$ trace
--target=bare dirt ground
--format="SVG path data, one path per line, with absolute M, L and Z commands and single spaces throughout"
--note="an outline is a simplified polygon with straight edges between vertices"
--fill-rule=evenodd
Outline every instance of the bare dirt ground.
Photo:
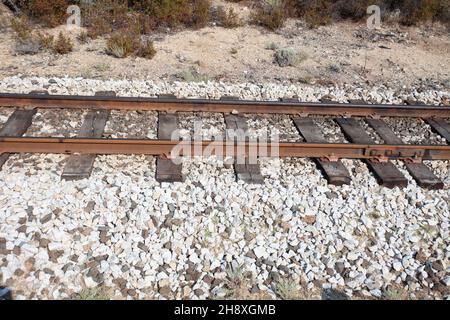
M 104 54 L 105 39 L 97 39 L 84 44 L 77 43 L 76 38 L 81 29 L 67 29 L 65 25 L 45 32 L 56 34 L 62 29 L 74 39 L 75 51 L 67 55 L 56 55 L 48 51 L 33 55 L 19 55 L 15 54 L 13 32 L 5 27 L 0 35 L 0 78 L 20 74 L 27 76 L 63 76 L 108 79 L 128 78 L 139 79 L 195 80 L 188 76 L 193 72 L 199 74 L 202 80 L 212 80 L 246 82 L 277 81 L 325 84 L 338 83 L 396 84 L 402 87 L 416 84 L 418 82 L 443 84 L 445 88 L 450 86 L 450 38 L 445 29 L 435 25 L 418 28 L 408 28 L 384 25 L 382 30 L 370 31 L 365 24 L 341 23 L 310 30 L 299 20 L 289 20 L 281 30 L 270 32 L 262 28 L 247 25 L 233 29 L 212 26 L 198 30 L 169 31 L 150 35 L 158 52 L 152 60 L 137 58 L 118 59 Z M 274 63 L 274 50 L 267 47 L 292 48 L 307 55 L 307 60 L 294 67 L 281 67 Z M 245 22 L 250 9 L 233 3 Z

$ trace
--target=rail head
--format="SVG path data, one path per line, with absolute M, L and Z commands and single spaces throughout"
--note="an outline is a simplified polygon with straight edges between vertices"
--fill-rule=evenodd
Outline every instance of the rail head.
M 264 114 L 318 115 L 329 116 L 358 116 L 369 117 L 384 116 L 389 117 L 450 118 L 450 107 L 420 104 L 416 105 L 380 104 L 317 102 L 281 101 L 225 100 L 201 99 L 179 99 L 167 97 L 163 98 L 139 97 L 97 96 L 63 95 L 38 94 L 36 93 L 28 94 L 0 93 L 0 107 L 40 108 L 55 109 L 94 109 L 127 110 L 161 111 L 174 112 L 194 112 L 199 111 L 206 112 L 227 113 L 236 112 L 241 113 Z

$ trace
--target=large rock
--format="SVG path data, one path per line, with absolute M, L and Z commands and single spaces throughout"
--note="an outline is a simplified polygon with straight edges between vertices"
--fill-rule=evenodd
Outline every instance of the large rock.
M 13 15 L 10 9 L 1 2 L 0 3 L 0 29 L 6 28 L 9 27 L 10 21 L 13 16 Z

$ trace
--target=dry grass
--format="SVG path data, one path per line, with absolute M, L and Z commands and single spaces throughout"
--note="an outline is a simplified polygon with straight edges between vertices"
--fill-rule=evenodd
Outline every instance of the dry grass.
M 210 0 L 139 0 L 130 0 L 129 4 L 135 11 L 146 14 L 152 21 L 147 21 L 147 24 L 152 24 L 156 27 L 168 27 L 185 26 L 199 28 L 206 26 L 210 18 L 210 9 L 211 5 Z
M 82 31 L 77 37 L 78 42 L 82 44 L 85 44 L 89 42 L 89 35 L 87 31 Z
M 229 8 L 227 11 L 223 6 L 219 6 L 217 12 L 217 18 L 220 26 L 224 27 L 225 28 L 234 28 L 238 27 L 243 24 L 241 20 L 240 20 L 238 15 L 234 10 L 233 8 Z
M 107 41 L 106 49 L 106 53 L 113 56 L 117 58 L 124 58 L 129 56 L 137 50 L 139 40 L 136 35 L 128 32 L 117 32 L 110 37 Z
M 224 298 L 231 300 L 268 300 L 272 298 L 266 293 L 264 292 L 259 292 L 251 293 L 250 288 L 254 283 L 254 282 L 250 275 L 246 273 L 242 266 L 235 267 L 233 268 L 230 264 L 226 269 L 227 276 L 225 280 L 224 286 L 222 289 L 225 294 Z
M 73 297 L 73 300 L 110 300 L 110 298 L 104 289 L 100 288 L 92 288 L 88 289 L 84 289 Z
M 43 49 L 48 50 L 52 49 L 54 44 L 54 36 L 52 35 L 45 34 L 41 33 L 38 33 L 38 35 L 41 45 Z
M 10 20 L 10 25 L 13 30 L 15 34 L 16 39 L 22 40 L 26 40 L 32 37 L 32 35 L 33 31 L 28 19 L 26 17 L 22 17 L 19 19 L 14 18 Z
M 64 0 L 19 0 L 17 2 L 18 6 L 22 8 L 23 12 L 29 17 L 38 23 L 43 25 L 47 27 L 55 27 L 65 22 L 67 15 L 66 11 L 68 6 L 68 1 Z
M 296 300 L 300 298 L 299 291 L 299 287 L 294 281 L 287 279 L 281 279 L 278 283 L 276 289 L 277 296 L 283 300 Z
M 398 1 L 390 0 L 308 0 L 300 1 L 286 0 L 289 3 L 291 16 L 303 18 L 311 27 L 315 27 L 328 24 L 334 21 L 345 19 L 350 19 L 354 21 L 358 21 L 367 17 L 366 9 L 371 5 L 379 5 L 382 11 L 382 19 L 386 21 L 386 16 L 396 10 L 400 12 L 399 23 L 406 25 L 417 25 L 425 21 L 440 21 L 450 25 L 450 1 L 446 0 L 400 0 Z
M 62 32 L 60 32 L 52 47 L 54 53 L 59 54 L 67 54 L 73 51 L 73 44 L 69 37 L 65 36 Z
M 117 58 L 124 58 L 130 56 L 135 56 L 147 59 L 151 59 L 155 56 L 156 52 L 152 41 L 141 41 L 139 33 L 135 30 L 125 30 L 123 31 L 119 31 L 110 36 L 107 42 L 106 47 L 106 53 L 113 56 Z
M 263 26 L 271 30 L 275 30 L 281 28 L 286 20 L 288 16 L 286 10 L 286 2 L 283 0 L 267 0 L 267 1 L 258 6 L 253 12 L 251 16 L 251 20 L 254 24 Z
M 43 49 L 47 50 L 52 49 L 54 37 L 51 35 L 45 34 L 38 32 L 34 32 L 27 18 L 23 17 L 19 19 L 12 19 L 10 23 L 11 26 L 14 31 L 15 39 L 15 51 L 19 54 L 35 54 Z
M 325 25 L 337 20 L 348 19 L 356 21 L 363 19 L 367 16 L 366 10 L 369 5 L 377 5 L 381 6 L 384 22 L 388 15 L 396 10 L 400 10 L 399 22 L 405 25 L 417 25 L 424 21 L 440 21 L 450 26 L 450 0 L 295 0 L 248 0 L 249 6 L 254 7 L 251 17 L 253 23 L 274 30 L 281 28 L 288 17 L 296 17 L 305 20 L 309 26 L 314 27 Z M 85 2 L 79 3 L 83 13 L 83 23 L 88 29 L 89 37 L 94 38 L 122 29 L 137 26 L 141 33 L 148 33 L 159 27 L 170 27 L 181 26 L 197 28 L 201 28 L 207 25 L 210 19 L 211 0 L 97 0 L 90 3 Z M 66 9 L 72 1 L 62 0 L 17 0 L 16 3 L 31 20 L 48 27 L 54 27 L 65 22 L 67 16 Z M 219 22 L 225 27 L 234 27 L 239 24 L 236 13 L 230 10 L 222 13 Z M 240 2 L 240 0 L 234 0 L 231 2 Z
M 196 28 L 201 28 L 206 27 L 210 19 L 210 12 L 211 4 L 210 0 L 194 0 L 193 3 L 192 26 Z
M 149 41 L 145 41 L 147 42 L 141 42 L 136 52 L 136 56 L 139 57 L 147 59 L 151 59 L 156 55 L 156 51 L 154 47 L 153 42 Z

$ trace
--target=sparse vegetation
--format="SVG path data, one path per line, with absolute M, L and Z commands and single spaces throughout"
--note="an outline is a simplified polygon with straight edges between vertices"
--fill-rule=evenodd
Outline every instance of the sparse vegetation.
M 267 0 L 258 6 L 252 14 L 251 20 L 255 24 L 263 26 L 271 30 L 275 30 L 281 28 L 284 24 L 285 21 L 288 16 L 286 10 L 286 1 L 282 0 Z
M 28 20 L 24 17 L 23 17 L 19 19 L 11 19 L 10 23 L 11 27 L 15 33 L 15 35 L 16 39 L 21 40 L 26 40 L 32 37 L 33 32 Z
M 292 66 L 296 66 L 308 59 L 308 55 L 305 52 L 301 51 L 297 51 L 291 48 L 284 48 L 280 49 L 277 49 L 274 54 L 274 62 L 278 64 L 281 67 Z
M 22 17 L 21 19 L 12 19 L 10 23 L 11 27 L 15 33 L 15 50 L 17 53 L 22 55 L 27 54 L 34 54 L 38 53 L 41 49 L 51 49 L 53 45 L 53 36 L 45 34 L 40 33 L 36 33 L 33 31 L 29 22 L 26 18 Z
M 229 8 L 227 11 L 223 6 L 219 6 L 217 12 L 217 18 L 220 26 L 221 26 L 225 28 L 234 28 L 239 27 L 242 23 L 239 18 L 236 12 L 235 12 L 233 8 Z
M 292 12 L 291 16 L 303 18 L 307 22 L 310 27 L 316 27 L 328 24 L 334 21 L 345 19 L 350 19 L 357 22 L 367 16 L 366 10 L 371 5 L 376 5 L 380 6 L 383 15 L 382 19 L 386 21 L 388 14 L 399 10 L 399 23 L 406 25 L 416 25 L 424 21 L 440 21 L 450 26 L 450 2 L 447 0 L 402 0 L 398 1 L 388 0 L 340 0 L 336 1 L 330 0 L 313 0 L 297 1 L 287 0 L 292 8 L 289 12 Z
M 105 72 L 110 70 L 110 65 L 106 63 L 99 63 L 101 64 L 94 65 L 94 69 L 97 71 L 101 72 Z
M 97 288 L 91 288 L 89 289 L 84 289 L 73 297 L 74 300 L 110 300 L 110 299 L 107 295 L 103 289 Z
M 192 6 L 193 4 L 192 25 L 193 27 L 197 28 L 201 28 L 205 27 L 208 23 L 210 19 L 210 10 L 211 4 L 210 0 L 194 0 Z
M 328 64 L 327 68 L 329 71 L 337 73 L 341 71 L 341 66 L 337 63 L 333 63 L 329 65 Z
M 387 287 L 383 292 L 383 298 L 387 300 L 408 300 L 409 298 L 408 292 L 406 291 L 402 288 L 396 287 L 397 288 L 391 287 Z
M 211 5 L 210 0 L 145 0 L 141 1 L 135 0 L 130 0 L 129 4 L 135 11 L 143 13 L 152 19 L 154 27 L 162 26 L 173 27 L 181 25 L 199 28 L 206 26 L 209 21 L 210 15 L 210 9 Z
M 85 44 L 89 42 L 89 37 L 88 32 L 84 31 L 83 31 L 77 36 L 77 40 L 82 44 Z
M 18 0 L 17 4 L 27 16 L 37 23 L 41 24 L 46 27 L 55 27 L 63 23 L 67 17 L 66 10 L 68 6 L 70 1 L 64 0 Z
M 266 50 L 277 50 L 279 47 L 276 43 L 272 42 L 270 43 L 268 43 L 265 47 Z
M 152 59 L 156 53 L 156 51 L 151 41 L 141 41 L 139 33 L 135 30 L 126 30 L 124 31 L 119 31 L 110 36 L 107 42 L 106 47 L 106 53 L 113 56 L 117 58 L 124 58 L 132 55 L 135 56 L 147 59 Z
M 297 80 L 301 83 L 306 84 L 311 84 L 313 81 L 313 77 L 310 75 L 306 75 L 301 77 Z
M 88 37 L 94 38 L 134 26 L 139 29 L 139 33 L 148 33 L 159 27 L 174 27 L 181 26 L 197 28 L 201 28 L 207 25 L 210 19 L 211 4 L 210 0 L 98 0 L 91 2 L 82 2 L 67 0 L 17 0 L 17 4 L 25 15 L 33 21 L 47 27 L 54 27 L 65 22 L 67 17 L 66 8 L 73 3 L 80 5 L 83 13 L 82 23 L 88 30 Z M 450 26 L 450 2 L 445 0 L 302 0 L 254 0 L 255 7 L 251 16 L 252 23 L 274 30 L 281 28 L 288 17 L 301 18 L 311 27 L 316 27 L 347 18 L 357 22 L 367 16 L 366 10 L 369 5 L 380 5 L 384 21 L 388 21 L 388 16 L 397 10 L 399 11 L 398 22 L 407 25 L 416 25 L 424 21 L 440 21 Z M 242 24 L 233 8 L 226 10 L 218 7 L 218 21 L 220 25 L 229 28 L 233 28 Z M 233 3 L 241 0 L 232 0 Z
M 140 43 L 136 53 L 136 56 L 147 59 L 151 59 L 155 56 L 156 52 L 155 48 L 154 47 L 153 42 L 149 41 L 145 41 L 147 42 L 142 42 Z
M 200 74 L 199 72 L 192 68 L 188 68 L 190 69 L 183 70 L 178 76 L 178 77 L 187 82 L 206 82 L 211 79 L 206 75 Z
M 41 45 L 42 48 L 48 50 L 53 48 L 54 38 L 54 36 L 52 35 L 40 33 L 38 33 L 38 35 Z
M 278 297 L 284 300 L 294 300 L 299 298 L 299 287 L 294 281 L 287 279 L 279 279 L 281 280 L 277 283 L 276 292 L 278 296 Z
M 106 53 L 113 56 L 117 58 L 124 58 L 130 56 L 134 52 L 135 52 L 138 46 L 138 40 L 135 34 L 132 34 L 128 32 L 117 32 L 111 36 L 107 41 L 106 48 Z
M 73 44 L 69 37 L 65 36 L 61 31 L 53 45 L 53 52 L 57 54 L 66 54 L 72 52 L 73 48 Z

